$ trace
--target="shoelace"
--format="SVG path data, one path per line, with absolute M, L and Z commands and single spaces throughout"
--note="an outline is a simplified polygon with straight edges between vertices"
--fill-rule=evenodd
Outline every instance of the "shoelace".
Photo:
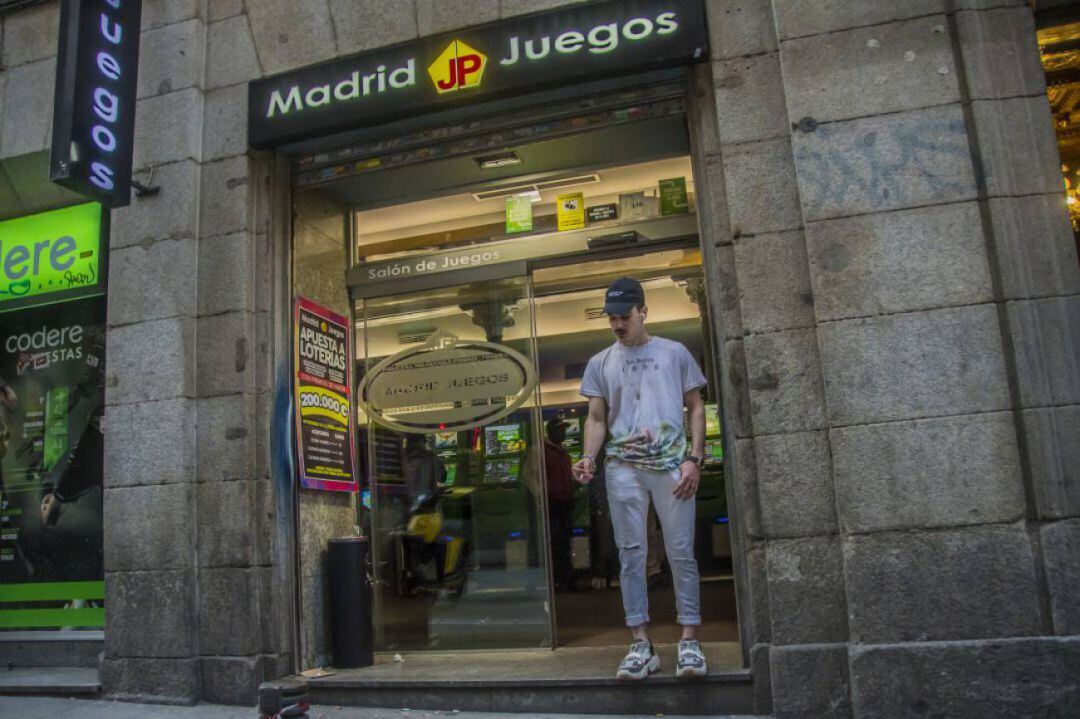
M 644 641 L 637 641 L 632 644 L 628 655 L 624 660 L 624 664 L 630 663 L 635 659 L 639 659 L 643 664 L 651 654 L 649 643 Z
M 698 641 L 694 640 L 681 640 L 679 643 L 679 659 L 680 663 L 685 661 L 697 664 L 704 658 Z M 685 656 L 687 653 L 691 655 L 689 657 Z

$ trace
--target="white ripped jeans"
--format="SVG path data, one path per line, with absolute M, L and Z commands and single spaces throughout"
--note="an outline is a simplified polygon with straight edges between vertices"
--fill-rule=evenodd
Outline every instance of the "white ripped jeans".
M 649 470 L 609 457 L 606 466 L 606 482 L 609 507 L 621 564 L 620 585 L 627 626 L 634 627 L 649 622 L 646 574 L 648 508 L 651 499 L 661 523 L 666 552 L 672 573 L 678 613 L 677 622 L 685 626 L 701 625 L 699 572 L 694 554 L 695 498 L 679 500 L 671 493 L 681 477 L 679 469 L 664 471 Z

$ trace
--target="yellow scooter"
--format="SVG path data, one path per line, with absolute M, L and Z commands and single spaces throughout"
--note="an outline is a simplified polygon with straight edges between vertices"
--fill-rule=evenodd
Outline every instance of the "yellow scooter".
M 463 538 L 444 533 L 444 519 L 440 503 L 443 490 L 421 495 L 410 505 L 409 516 L 405 529 L 394 533 L 394 589 L 397 596 L 410 597 L 425 593 L 459 597 L 464 589 L 467 572 L 464 562 L 466 543 Z

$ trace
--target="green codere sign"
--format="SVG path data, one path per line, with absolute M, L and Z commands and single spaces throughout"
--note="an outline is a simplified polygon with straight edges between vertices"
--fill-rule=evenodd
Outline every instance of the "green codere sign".
M 103 268 L 101 255 L 102 209 L 98 203 L 89 203 L 0 222 L 0 312 L 15 301 L 63 292 L 66 298 L 99 285 Z

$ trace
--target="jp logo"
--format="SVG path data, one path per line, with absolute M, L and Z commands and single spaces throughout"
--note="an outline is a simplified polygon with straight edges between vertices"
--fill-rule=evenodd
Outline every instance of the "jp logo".
M 428 71 L 437 90 L 441 94 L 479 86 L 487 63 L 487 57 L 462 41 L 454 40 L 429 67 Z

